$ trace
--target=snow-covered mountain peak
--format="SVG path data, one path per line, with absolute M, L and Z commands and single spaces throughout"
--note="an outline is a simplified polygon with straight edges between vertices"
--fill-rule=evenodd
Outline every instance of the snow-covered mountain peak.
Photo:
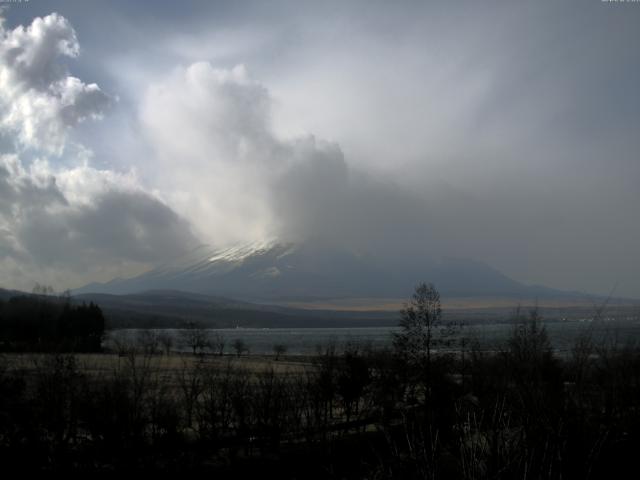
M 269 239 L 267 240 L 258 241 L 215 250 L 209 258 L 209 262 L 215 262 L 219 261 L 234 262 L 241 261 L 249 256 L 263 254 L 282 245 L 275 239 Z
M 133 293 L 151 290 L 174 290 L 254 301 L 273 301 L 287 299 L 370 297 L 401 298 L 410 294 L 418 281 L 433 282 L 445 294 L 457 296 L 498 295 L 518 295 L 531 293 L 529 288 L 512 280 L 483 263 L 464 259 L 435 262 L 427 258 L 416 258 L 410 263 L 398 264 L 336 246 L 325 245 L 319 242 L 287 243 L 269 239 L 225 248 L 214 248 L 208 245 L 201 245 L 186 254 L 135 278 L 114 280 L 105 284 L 93 284 L 76 292 L 111 293 Z

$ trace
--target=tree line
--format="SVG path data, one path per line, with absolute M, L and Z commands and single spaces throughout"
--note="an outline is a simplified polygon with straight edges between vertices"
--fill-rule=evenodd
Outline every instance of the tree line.
M 99 306 L 93 303 L 74 304 L 67 293 L 56 297 L 49 288 L 38 289 L 31 295 L 20 295 L 14 296 L 5 301 L 0 300 L 0 349 L 4 351 L 21 351 L 32 352 L 55 351 L 82 352 L 100 352 L 105 329 L 105 319 Z

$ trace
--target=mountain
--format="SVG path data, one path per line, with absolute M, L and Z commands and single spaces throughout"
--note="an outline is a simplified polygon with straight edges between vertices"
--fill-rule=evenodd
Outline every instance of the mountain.
M 102 308 L 110 328 L 170 328 L 183 327 L 190 322 L 213 328 L 253 327 L 258 328 L 331 327 L 387 326 L 397 324 L 397 312 L 308 310 L 269 305 L 261 305 L 224 298 L 177 291 L 158 290 L 124 295 L 93 293 L 74 295 L 73 300 L 77 302 L 94 302 Z
M 104 284 L 94 283 L 76 290 L 74 294 L 90 293 L 129 294 L 155 290 L 172 290 L 261 302 L 279 302 L 342 298 L 406 298 L 419 281 L 433 282 L 444 296 L 454 297 L 471 296 L 488 296 L 529 298 L 555 296 L 564 293 L 543 287 L 527 286 L 511 279 L 486 264 L 472 260 L 448 258 L 436 261 L 426 258 L 413 259 L 403 264 L 385 263 L 368 255 L 344 249 L 312 243 L 292 243 L 264 242 L 223 249 L 215 249 L 206 245 L 199 246 L 189 253 L 133 278 L 113 280 Z

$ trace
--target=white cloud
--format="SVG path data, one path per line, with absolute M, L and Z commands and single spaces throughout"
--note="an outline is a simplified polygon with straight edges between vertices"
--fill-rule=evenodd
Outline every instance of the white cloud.
M 80 49 L 75 31 L 64 17 L 54 14 L 34 19 L 30 26 L 7 29 L 0 20 L 0 139 L 15 139 L 0 154 L 0 286 L 29 289 L 37 282 L 54 285 L 58 289 L 79 286 L 91 280 L 109 280 L 115 276 L 139 273 L 157 263 L 186 251 L 197 243 L 188 223 L 180 217 L 157 196 L 142 188 L 134 170 L 123 173 L 90 166 L 92 151 L 78 144 L 74 154 L 67 153 L 64 163 L 58 159 L 65 149 L 71 129 L 85 120 L 100 118 L 111 100 L 95 83 L 88 84 L 68 73 L 61 59 L 78 57 Z
M 271 134 L 269 117 L 271 100 L 265 88 L 250 79 L 244 67 L 238 66 L 229 70 L 213 68 L 209 63 L 200 62 L 176 70 L 166 78 L 152 85 L 147 91 L 139 114 L 146 138 L 156 152 L 156 159 L 152 169 L 155 182 L 181 214 L 192 220 L 202 233 L 215 243 L 227 243 L 267 235 L 270 223 L 269 206 L 265 204 L 270 179 L 284 159 L 281 151 L 284 145 Z
M 6 29 L 4 23 L 0 21 L 0 128 L 13 134 L 20 148 L 34 148 L 48 153 L 61 154 L 70 128 L 85 120 L 100 118 L 112 100 L 95 83 L 86 84 L 76 77 L 69 75 L 64 65 L 59 61 L 61 57 L 74 58 L 79 55 L 80 50 L 75 31 L 64 17 L 54 13 L 44 17 L 35 18 L 28 27 L 20 26 L 13 29 Z
M 141 105 L 140 118 L 147 139 L 156 151 L 156 162 L 153 166 L 158 184 L 176 210 L 189 219 L 202 237 L 215 244 L 242 242 L 276 236 L 284 240 L 319 240 L 346 244 L 359 248 L 381 248 L 401 227 L 411 242 L 424 241 L 424 226 L 409 220 L 407 216 L 420 214 L 420 201 L 411 194 L 402 191 L 392 182 L 383 182 L 349 166 L 339 145 L 308 135 L 286 138 L 274 133 L 272 115 L 273 101 L 266 87 L 252 79 L 242 65 L 227 69 L 214 68 L 210 63 L 199 62 L 175 71 L 149 88 Z

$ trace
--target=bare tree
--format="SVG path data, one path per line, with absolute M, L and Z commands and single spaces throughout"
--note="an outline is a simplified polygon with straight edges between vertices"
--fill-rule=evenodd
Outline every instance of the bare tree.
M 275 360 L 278 361 L 280 356 L 285 354 L 287 350 L 287 349 L 286 345 L 282 344 L 277 344 L 273 346 L 273 351 L 276 356 Z
M 119 357 L 123 357 L 134 348 L 131 341 L 128 337 L 125 331 L 121 330 L 115 330 L 110 334 L 108 343 L 110 344 L 112 349 L 117 353 L 118 353 Z
M 164 331 L 158 337 L 158 341 L 162 346 L 166 356 L 170 355 L 174 345 L 174 339 L 173 335 L 168 332 Z
M 158 336 L 156 331 L 150 330 L 139 330 L 136 338 L 136 342 L 137 346 L 141 349 L 143 353 L 153 355 L 157 353 L 159 349 L 159 341 Z
M 182 342 L 191 349 L 194 355 L 201 353 L 210 345 L 210 341 L 208 331 L 198 324 L 194 322 L 188 322 L 186 328 L 181 331 Z
M 193 424 L 194 415 L 199 398 L 203 390 L 203 380 L 204 370 L 203 357 L 198 358 L 195 363 L 182 357 L 182 364 L 177 373 L 177 380 L 182 396 L 182 403 L 184 408 L 186 425 L 188 428 L 192 428 Z
M 411 300 L 400 313 L 400 323 L 401 331 L 394 334 L 393 342 L 396 352 L 412 366 L 424 368 L 428 376 L 432 362 L 432 351 L 436 342 L 436 329 L 442 324 L 442 313 L 439 293 L 433 284 L 420 283 L 416 288 Z
M 237 356 L 240 357 L 243 353 L 248 352 L 248 348 L 245 342 L 241 339 L 235 339 L 233 343 L 233 347 L 235 351 Z
M 508 341 L 508 345 L 509 353 L 517 363 L 530 366 L 535 365 L 543 360 L 552 356 L 553 351 L 549 337 L 539 312 L 537 306 L 530 310 L 528 317 L 522 314 L 519 305 L 513 315 L 514 326 Z
M 211 343 L 216 352 L 219 356 L 223 356 L 224 355 L 224 351 L 226 344 L 226 340 L 222 334 L 216 333 L 213 337 L 212 341 Z
M 44 296 L 50 296 L 54 294 L 55 292 L 53 288 L 49 285 L 41 285 L 37 281 L 32 290 L 33 295 Z

